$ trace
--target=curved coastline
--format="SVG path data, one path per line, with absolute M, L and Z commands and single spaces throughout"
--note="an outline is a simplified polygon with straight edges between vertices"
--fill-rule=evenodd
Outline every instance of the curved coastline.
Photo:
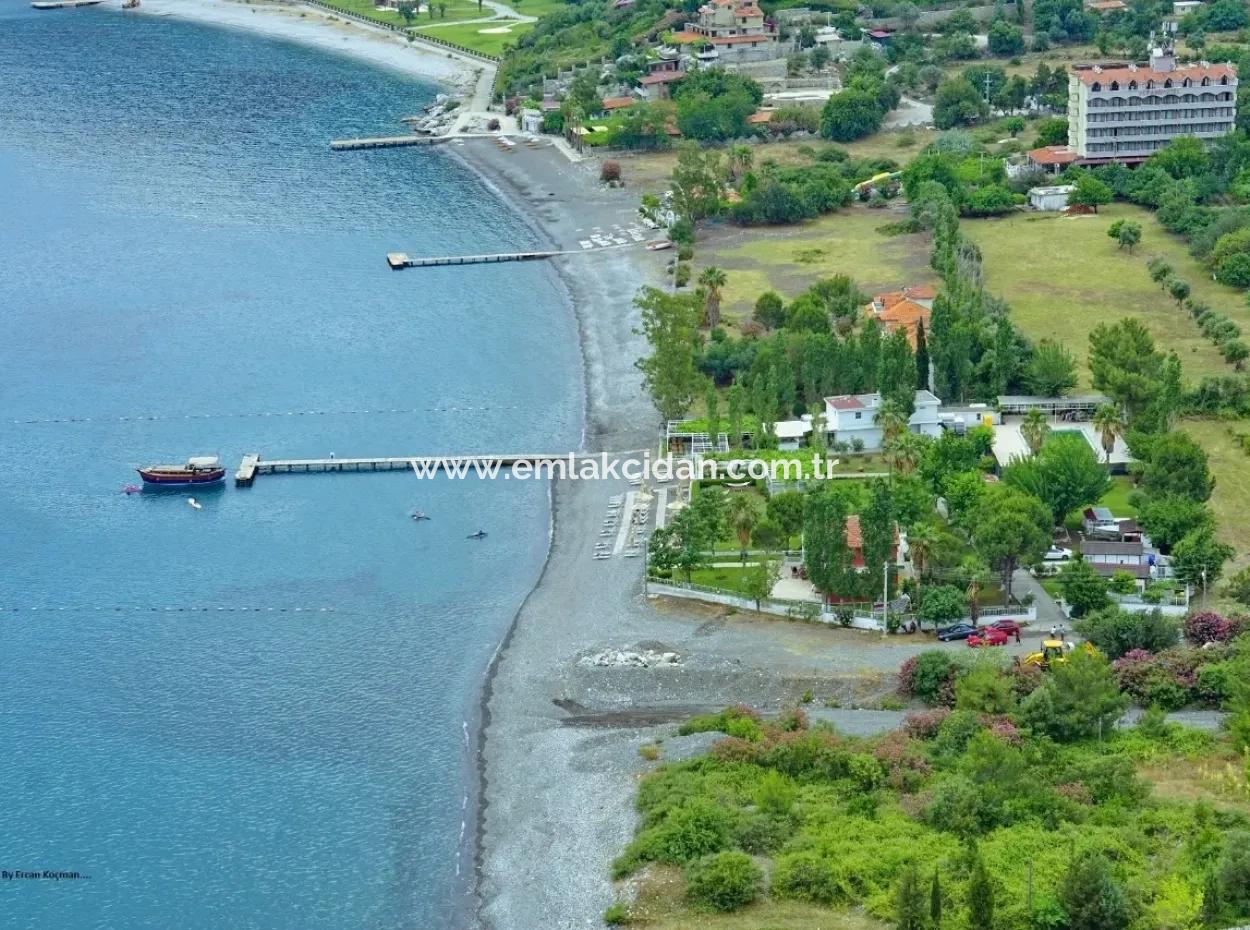
M 569 628 L 559 618 L 591 615 L 602 603 L 613 605 L 602 617 L 625 615 L 619 635 L 637 634 L 641 603 L 636 561 L 589 562 L 587 538 L 596 532 L 606 496 L 627 489 L 599 482 L 551 483 L 548 543 L 542 570 L 485 668 L 474 720 L 468 720 L 464 827 L 458 861 L 475 863 L 466 888 L 454 891 L 456 919 L 503 930 L 551 924 L 553 913 L 562 915 L 562 926 L 597 926 L 609 893 L 606 865 L 633 826 L 633 812 L 620 801 L 628 795 L 637 764 L 635 749 L 641 729 L 614 729 L 607 749 L 597 744 L 589 754 L 576 744 L 582 737 L 564 725 L 563 697 L 583 694 L 582 687 L 565 680 L 578 655 L 618 633 L 609 621 Z M 652 443 L 656 418 L 633 362 L 644 350 L 632 298 L 640 284 L 660 282 L 661 263 L 645 252 L 623 249 L 553 260 L 550 266 L 576 322 L 582 359 L 583 422 L 581 451 L 635 449 Z M 489 139 L 462 139 L 437 148 L 469 166 L 489 190 L 552 247 L 575 249 L 585 230 L 635 224 L 638 194 L 628 189 L 609 190 L 599 182 L 594 161 L 574 163 L 553 146 L 502 151 Z M 384 30 L 333 19 L 316 8 L 282 2 L 246 3 L 235 0 L 142 0 L 145 15 L 167 15 L 307 45 L 468 92 L 479 78 L 467 64 L 399 41 Z M 582 765 L 598 766 L 606 753 L 615 759 L 607 778 L 583 776 Z M 593 825 L 579 819 L 589 808 L 596 811 Z

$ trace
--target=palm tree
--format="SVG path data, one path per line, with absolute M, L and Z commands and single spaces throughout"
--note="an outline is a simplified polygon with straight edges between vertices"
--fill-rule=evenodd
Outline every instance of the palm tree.
M 728 521 L 740 543 L 742 560 L 745 564 L 747 548 L 750 542 L 752 533 L 762 518 L 763 506 L 761 499 L 753 493 L 735 493 L 729 497 Z
M 1050 426 L 1041 410 L 1035 408 L 1030 410 L 1025 417 L 1020 429 L 1021 434 L 1034 455 L 1039 453 L 1050 431 Z
M 967 556 L 961 563 L 959 572 L 966 584 L 965 595 L 971 621 L 974 627 L 978 625 L 979 615 L 979 596 L 985 585 L 991 578 L 989 568 L 977 556 Z
M 698 279 L 699 284 L 705 289 L 705 325 L 711 328 L 717 326 L 720 320 L 721 289 L 727 284 L 727 276 L 725 271 L 715 266 L 709 266 L 702 271 Z
M 730 147 L 728 154 L 728 164 L 732 178 L 736 181 L 751 168 L 753 161 L 753 153 L 749 146 L 738 144 Z
M 1124 424 L 1119 412 L 1113 405 L 1107 404 L 1099 407 L 1093 415 L 1092 422 L 1094 427 L 1100 434 L 1101 442 L 1106 458 L 1106 464 L 1110 465 L 1110 458 L 1114 449 L 1116 438 L 1124 431 Z
M 893 440 L 885 446 L 885 454 L 891 468 L 904 476 L 910 475 L 918 466 L 923 455 L 926 443 L 923 437 L 918 434 L 907 432 L 901 432 Z
M 883 438 L 883 445 L 889 446 L 901 435 L 907 431 L 909 417 L 897 401 L 883 397 L 875 418 L 878 425 L 882 428 Z
M 940 535 L 933 523 L 925 522 L 914 525 L 907 535 L 907 547 L 916 575 L 917 603 L 919 603 L 919 593 L 922 579 L 928 569 L 939 544 Z

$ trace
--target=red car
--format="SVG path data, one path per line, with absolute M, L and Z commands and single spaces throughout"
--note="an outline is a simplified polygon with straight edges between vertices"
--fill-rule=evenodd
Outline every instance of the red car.
M 1001 619 L 988 624 L 988 628 L 998 630 L 1011 637 L 1017 637 L 1024 631 L 1019 623 L 1013 620 L 1007 619 Z
M 992 626 L 990 626 L 968 637 L 967 644 L 970 648 L 977 648 L 987 646 L 1003 646 L 1007 644 L 1010 638 L 1007 632 Z

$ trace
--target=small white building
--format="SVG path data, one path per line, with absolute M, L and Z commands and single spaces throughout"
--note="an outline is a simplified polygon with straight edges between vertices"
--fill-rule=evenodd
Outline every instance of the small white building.
M 778 441 L 778 449 L 783 450 L 796 450 L 806 443 L 808 437 L 812 431 L 811 415 L 804 415 L 801 419 L 794 420 L 778 421 L 774 423 L 774 433 Z
M 1028 193 L 1030 204 L 1034 209 L 1041 211 L 1061 211 L 1067 208 L 1069 196 L 1074 189 L 1074 185 L 1057 185 L 1031 188 Z
M 542 130 L 544 115 L 540 110 L 534 109 L 522 109 L 520 116 L 520 127 L 522 132 L 527 133 L 540 133 Z
M 1205 4 L 1200 0 L 1174 0 L 1173 5 L 1173 15 L 1178 16 L 1182 16 L 1195 11 Z
M 852 395 L 841 395 L 825 398 L 825 415 L 831 441 L 855 444 L 857 438 L 866 452 L 882 449 L 884 440 L 882 428 L 877 421 L 882 399 L 879 393 Z M 941 402 L 934 394 L 927 390 L 917 390 L 914 402 L 915 409 L 908 422 L 911 432 L 936 438 L 942 430 L 938 412 Z

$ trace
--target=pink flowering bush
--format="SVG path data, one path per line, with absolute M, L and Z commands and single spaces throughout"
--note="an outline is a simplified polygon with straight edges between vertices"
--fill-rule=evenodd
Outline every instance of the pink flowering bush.
M 904 719 L 903 729 L 908 735 L 917 739 L 925 740 L 934 738 L 937 734 L 941 725 L 949 715 L 951 711 L 945 707 L 941 707 L 930 710 L 911 712 Z
M 1239 634 L 1241 626 L 1240 621 L 1212 612 L 1196 612 L 1186 616 L 1184 622 L 1184 635 L 1194 645 L 1201 646 L 1212 642 L 1219 643 L 1228 643 Z

